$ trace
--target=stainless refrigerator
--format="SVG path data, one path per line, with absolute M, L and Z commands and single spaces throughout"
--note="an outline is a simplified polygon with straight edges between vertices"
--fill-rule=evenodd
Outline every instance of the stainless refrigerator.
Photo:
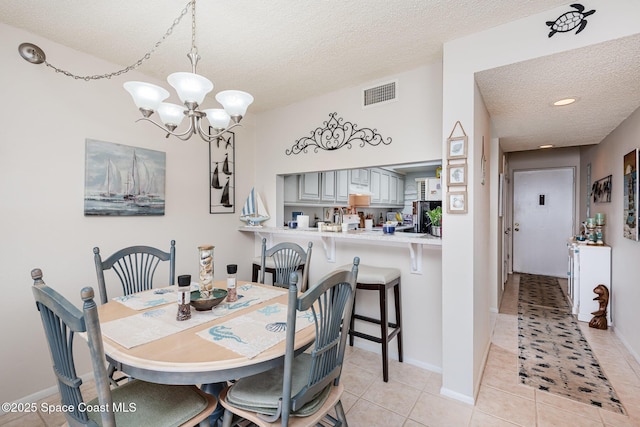
M 442 206 L 442 201 L 413 201 L 413 231 L 416 233 L 431 233 L 431 222 L 429 216 L 425 213 L 439 206 Z

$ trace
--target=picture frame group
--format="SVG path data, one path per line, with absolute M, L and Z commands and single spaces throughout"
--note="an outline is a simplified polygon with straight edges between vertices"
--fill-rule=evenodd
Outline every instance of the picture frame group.
M 467 162 L 468 152 L 468 137 L 462 128 L 463 136 L 450 136 L 447 140 L 447 171 L 446 175 L 448 190 L 453 190 L 446 193 L 446 199 L 447 213 L 454 214 L 462 214 L 467 213 L 468 206 L 466 186 L 468 185 L 468 166 Z M 457 121 L 456 126 L 463 128 L 461 124 Z

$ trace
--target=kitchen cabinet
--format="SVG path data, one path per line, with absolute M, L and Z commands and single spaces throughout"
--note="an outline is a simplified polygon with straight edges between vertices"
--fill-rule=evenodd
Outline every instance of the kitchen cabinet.
M 369 169 L 365 169 L 359 168 L 361 169 L 353 169 L 349 172 L 351 172 L 351 184 L 359 186 L 369 186 Z
M 321 173 L 306 173 L 299 176 L 299 200 L 304 201 L 321 201 Z
M 298 175 L 288 175 L 284 177 L 284 200 L 285 204 L 294 203 L 298 201 Z
M 392 204 L 398 204 L 398 177 L 395 175 L 389 175 L 389 203 Z
M 336 182 L 336 199 L 335 197 L 336 202 L 348 202 L 349 190 L 349 180 L 348 176 L 349 172 L 348 170 L 340 170 L 336 172 L 335 180 Z
M 405 182 L 405 181 L 404 177 L 400 176 L 398 177 L 397 188 L 397 204 L 400 205 L 404 205 Z
M 321 189 L 322 187 L 321 200 L 324 201 L 328 201 L 333 202 L 336 198 L 336 180 L 335 178 L 336 174 L 335 170 L 330 172 L 323 172 L 321 175 Z
M 382 169 L 371 169 L 370 174 L 370 183 L 371 201 L 372 205 L 393 206 L 402 205 L 404 202 L 404 179 L 401 175 Z
M 314 173 L 309 173 L 285 176 L 284 181 L 284 199 L 285 205 L 320 205 L 346 206 L 348 202 L 350 193 L 358 193 L 371 194 L 371 207 L 395 208 L 404 205 L 404 177 L 393 172 L 377 168 L 372 169 L 342 170 Z
M 373 204 L 380 203 L 381 199 L 380 189 L 381 175 L 381 171 L 376 169 L 372 169 L 370 173 L 371 181 L 370 180 L 371 203 Z
M 611 302 L 613 298 L 613 291 L 611 287 L 611 247 L 605 246 L 588 245 L 584 243 L 571 241 L 568 245 L 568 287 L 567 291 L 569 300 L 572 306 L 572 313 L 576 315 L 579 321 L 589 322 L 593 317 L 592 312 L 599 310 L 599 303 L 593 299 L 596 295 L 593 291 L 599 284 L 603 284 L 609 289 L 610 297 L 607 309 L 607 324 L 612 325 L 612 317 Z
M 390 186 L 390 178 L 389 174 L 382 171 L 380 177 L 380 204 L 386 204 L 390 203 L 390 198 L 389 194 Z

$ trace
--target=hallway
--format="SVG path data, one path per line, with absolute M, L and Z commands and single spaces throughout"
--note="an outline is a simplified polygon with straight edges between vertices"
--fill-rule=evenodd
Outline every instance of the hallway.
M 439 395 L 441 375 L 394 361 L 390 368 L 390 380 L 387 386 L 382 382 L 379 355 L 356 349 L 349 354 L 343 373 L 346 392 L 343 399 L 350 427 L 393 426 L 416 427 L 424 426 L 435 427 L 515 427 L 625 427 L 640 426 L 640 364 L 636 362 L 612 331 L 589 328 L 586 322 L 578 322 L 602 367 L 621 400 L 629 417 L 581 403 L 520 384 L 518 374 L 518 322 L 517 311 L 519 274 L 511 276 L 505 287 L 505 292 L 493 335 L 491 348 L 476 404 L 472 406 Z M 559 281 L 566 289 L 566 280 Z

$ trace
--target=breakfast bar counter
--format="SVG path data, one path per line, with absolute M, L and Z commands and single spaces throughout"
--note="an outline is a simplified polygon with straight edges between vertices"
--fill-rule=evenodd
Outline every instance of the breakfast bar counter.
M 441 251 L 442 239 L 428 234 L 398 232 L 391 234 L 386 234 L 381 231 L 360 229 L 351 230 L 344 232 L 334 232 L 320 231 L 316 228 L 300 228 L 290 229 L 286 227 L 255 227 L 245 226 L 238 229 L 243 232 L 252 232 L 263 238 L 267 238 L 269 246 L 273 245 L 272 236 L 277 235 L 287 236 L 284 238 L 302 238 L 316 240 L 320 240 L 328 262 L 334 262 L 336 255 L 336 242 L 342 241 L 356 244 L 389 246 L 387 247 L 399 246 L 408 248 L 410 259 L 410 267 L 411 273 L 422 274 L 422 254 L 423 248 Z

